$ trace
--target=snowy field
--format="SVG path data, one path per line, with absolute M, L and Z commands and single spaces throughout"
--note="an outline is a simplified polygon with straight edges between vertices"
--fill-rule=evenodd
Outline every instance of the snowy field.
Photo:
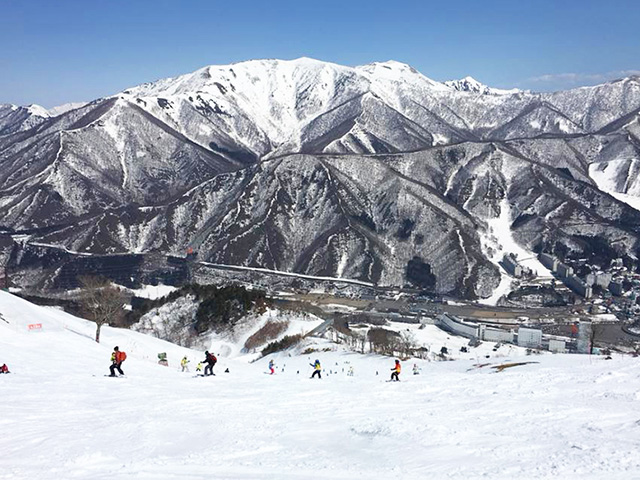
M 174 364 L 164 368 L 156 364 L 156 353 L 167 351 L 170 361 L 188 354 L 192 366 L 204 355 L 132 331 L 104 328 L 100 345 L 92 341 L 95 326 L 56 310 L 37 307 L 0 291 L 0 363 L 7 363 L 13 374 L 0 376 L 2 411 L 0 418 L 0 479 L 397 479 L 549 478 L 558 479 L 640 479 L 640 359 L 617 356 L 608 361 L 600 357 L 558 355 L 520 356 L 512 360 L 539 362 L 496 371 L 492 366 L 509 361 L 509 357 L 482 359 L 490 365 L 475 367 L 476 359 L 446 362 L 404 361 L 400 383 L 386 383 L 393 360 L 387 357 L 339 352 L 315 352 L 310 355 L 275 355 L 277 375 L 266 375 L 269 357 L 250 364 L 244 357 L 219 358 L 215 377 L 203 378 L 179 372 Z M 110 353 L 115 344 L 128 353 L 124 378 L 107 378 Z M 324 367 L 323 379 L 310 380 L 309 362 L 319 357 Z M 410 375 L 413 362 L 421 367 L 420 375 Z M 350 366 L 355 376 L 346 376 Z

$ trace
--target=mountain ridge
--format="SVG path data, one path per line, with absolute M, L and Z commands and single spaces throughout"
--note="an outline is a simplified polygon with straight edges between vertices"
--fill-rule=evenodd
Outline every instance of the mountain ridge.
M 61 245 L 71 250 L 90 253 L 159 252 L 177 254 L 195 246 L 199 260 L 330 276 L 342 276 L 383 285 L 414 285 L 473 298 L 488 296 L 502 275 L 486 249 L 499 249 L 486 225 L 500 215 L 502 201 L 508 200 L 514 221 L 525 214 L 536 220 L 512 227 L 514 237 L 527 249 L 552 248 L 559 241 L 579 250 L 578 237 L 620 238 L 619 249 L 637 250 L 640 213 L 607 193 L 640 194 L 640 182 L 634 180 L 628 161 L 640 161 L 640 83 L 633 79 L 556 93 L 471 94 L 425 77 L 410 66 L 397 62 L 381 62 L 351 68 L 305 58 L 292 61 L 264 60 L 204 67 L 188 74 L 141 85 L 48 118 L 31 119 L 19 108 L 0 108 L 0 210 L 9 240 L 2 257 L 19 266 L 21 248 L 11 232 L 30 231 L 30 240 Z M 416 257 L 436 278 L 432 285 L 408 276 L 408 266 Z M 64 226 L 83 225 L 80 230 Z

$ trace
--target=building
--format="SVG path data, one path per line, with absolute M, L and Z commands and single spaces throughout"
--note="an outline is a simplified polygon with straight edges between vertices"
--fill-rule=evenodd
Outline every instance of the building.
M 622 295 L 624 291 L 623 289 L 623 285 L 621 281 L 612 281 L 609 285 L 609 289 L 613 295 L 620 296 Z
M 609 287 L 612 279 L 612 275 L 610 273 L 599 272 L 595 273 L 591 273 L 586 276 L 585 283 L 590 286 L 596 285 L 601 287 L 605 289 Z
M 542 345 L 542 330 L 534 328 L 528 327 L 519 327 L 517 334 L 517 344 L 520 346 L 530 348 L 540 348 Z
M 515 338 L 515 334 L 513 331 L 509 331 L 499 328 L 491 327 L 480 323 L 479 328 L 479 338 L 486 341 L 499 342 L 503 342 L 514 343 Z
M 553 352 L 554 353 L 566 353 L 566 342 L 563 340 L 554 339 L 550 339 L 549 342 L 549 351 Z
M 544 253 L 540 253 L 539 258 L 540 262 L 547 268 L 553 272 L 557 271 L 558 261 L 554 256 Z
M 566 286 L 579 295 L 587 299 L 592 297 L 593 292 L 592 287 L 588 285 L 578 277 L 575 275 L 571 275 L 563 279 Z
M 477 323 L 466 322 L 459 318 L 449 314 L 443 313 L 437 317 L 436 325 L 446 331 L 468 338 L 478 338 L 479 327 Z
M 563 263 L 558 263 L 557 266 L 557 272 L 558 274 L 562 279 L 574 274 L 573 268 Z
M 517 278 L 521 278 L 523 275 L 523 269 L 518 263 L 515 257 L 511 254 L 505 254 L 502 261 L 502 265 L 509 274 Z

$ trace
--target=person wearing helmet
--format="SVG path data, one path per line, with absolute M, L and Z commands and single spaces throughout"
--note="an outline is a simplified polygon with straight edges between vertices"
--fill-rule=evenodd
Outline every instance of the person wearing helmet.
M 206 376 L 211 375 L 215 375 L 212 370 L 214 366 L 217 362 L 217 359 L 214 354 L 211 353 L 207 351 L 205 351 L 205 359 L 202 361 L 207 363 L 204 370 L 204 375 Z
M 318 378 L 321 379 L 321 365 L 319 360 L 317 358 L 313 364 L 309 364 L 314 368 L 314 370 L 311 377 L 312 379 L 317 373 Z
M 399 375 L 401 371 L 401 367 L 400 362 L 398 359 L 396 359 L 394 368 L 392 368 L 391 381 L 399 381 Z
M 270 359 L 268 366 L 269 370 L 270 370 L 270 374 L 273 375 L 275 372 L 275 364 L 273 360 L 274 359 Z

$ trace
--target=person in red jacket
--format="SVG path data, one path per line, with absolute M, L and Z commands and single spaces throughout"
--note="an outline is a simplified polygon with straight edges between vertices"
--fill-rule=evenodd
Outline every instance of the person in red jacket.
M 393 381 L 399 381 L 399 375 L 401 372 L 401 368 L 400 361 L 396 359 L 394 368 L 390 369 L 392 370 L 391 379 Z
M 125 375 L 121 368 L 122 363 L 126 358 L 126 352 L 120 351 L 118 346 L 116 346 L 112 355 L 112 364 L 110 367 L 111 377 L 115 377 L 115 370 L 119 371 L 120 375 Z
M 10 373 L 8 368 L 6 364 L 3 364 L 0 368 L 0 374 L 6 374 Z

